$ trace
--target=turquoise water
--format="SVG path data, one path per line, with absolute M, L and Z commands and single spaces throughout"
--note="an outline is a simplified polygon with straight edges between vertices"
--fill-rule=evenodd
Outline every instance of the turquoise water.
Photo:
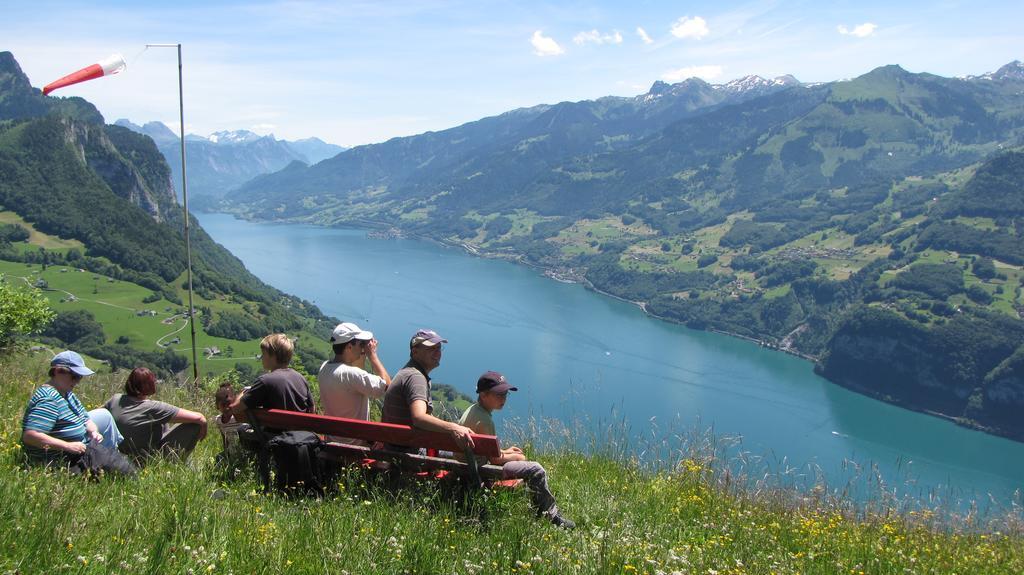
M 955 507 L 972 498 L 1005 506 L 1024 485 L 1024 444 L 971 431 L 942 420 L 890 406 L 843 389 L 814 374 L 811 363 L 734 338 L 692 330 L 647 317 L 634 306 L 544 277 L 526 267 L 472 256 L 419 240 L 368 240 L 365 231 L 299 225 L 250 223 L 217 213 L 198 217 L 204 228 L 268 284 L 316 303 L 324 312 L 375 332 L 384 364 L 393 374 L 407 359 L 409 336 L 422 326 L 434 329 L 450 340 L 434 379 L 472 394 L 478 374 L 490 369 L 501 371 L 519 388 L 498 419 L 499 428 L 534 417 L 583 422 L 596 437 L 625 423 L 633 449 L 644 450 L 653 436 L 655 444 L 679 445 L 675 435 L 711 427 L 716 435 L 742 437 L 742 444 L 732 452 L 746 451 L 802 482 L 821 472 L 831 485 L 841 487 L 855 474 L 855 461 L 864 477 L 880 476 L 887 487 L 919 496 L 937 494 Z M 855 490 L 866 493 L 868 481 L 859 481 Z

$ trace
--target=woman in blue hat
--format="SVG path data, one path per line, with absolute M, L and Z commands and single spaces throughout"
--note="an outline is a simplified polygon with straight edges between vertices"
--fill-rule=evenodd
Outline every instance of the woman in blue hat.
M 78 472 L 111 471 L 134 473 L 134 467 L 117 452 L 117 446 L 122 438 L 109 411 L 103 408 L 87 411 L 72 390 L 82 379 L 95 373 L 85 365 L 81 355 L 73 351 L 63 351 L 52 358 L 49 371 L 50 380 L 35 390 L 30 399 L 23 418 L 22 447 L 30 462 L 48 464 L 64 464 Z

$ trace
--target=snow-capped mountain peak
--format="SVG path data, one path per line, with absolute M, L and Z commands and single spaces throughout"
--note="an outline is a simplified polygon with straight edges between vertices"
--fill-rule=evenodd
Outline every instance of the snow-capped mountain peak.
M 219 144 L 238 144 L 251 142 L 262 138 L 259 135 L 247 130 L 234 130 L 232 131 L 221 131 L 215 132 L 208 137 L 209 141 Z
M 1000 81 L 1010 80 L 1017 81 L 1024 80 L 1024 63 L 1018 60 L 1015 60 L 1001 67 L 994 72 L 989 72 L 976 77 L 971 75 L 960 77 L 960 79 L 967 80 L 977 80 Z
M 766 79 L 756 75 L 750 75 L 737 79 L 731 81 L 725 84 L 717 84 L 712 86 L 716 89 L 724 90 L 732 92 L 746 92 L 752 90 L 759 90 L 772 89 L 801 84 L 796 78 L 789 74 L 771 79 Z

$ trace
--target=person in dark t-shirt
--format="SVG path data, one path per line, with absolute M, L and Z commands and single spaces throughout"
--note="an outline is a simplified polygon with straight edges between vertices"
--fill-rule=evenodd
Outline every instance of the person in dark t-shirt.
M 148 458 L 157 453 L 184 459 L 192 452 L 198 442 L 206 436 L 207 422 L 203 414 L 151 399 L 157 393 L 157 382 L 155 374 L 145 367 L 137 367 L 128 375 L 123 394 L 116 394 L 103 406 L 109 410 L 124 438 L 119 447 L 121 452 L 133 458 L 139 464 L 145 463 Z
M 415 333 L 410 342 L 410 360 L 394 377 L 384 396 L 382 411 L 382 422 L 409 425 L 424 430 L 449 433 L 459 445 L 472 448 L 471 429 L 456 423 L 443 420 L 432 415 L 433 405 L 430 395 L 430 385 L 429 372 L 440 365 L 443 344 L 448 342 L 434 331 L 422 329 Z
M 294 352 L 293 342 L 285 334 L 272 334 L 265 337 L 260 343 L 262 363 L 267 372 L 261 375 L 232 402 L 230 409 L 237 419 L 244 421 L 247 409 L 275 409 L 311 413 L 315 411 L 314 404 L 308 381 L 296 371 L 288 367 Z

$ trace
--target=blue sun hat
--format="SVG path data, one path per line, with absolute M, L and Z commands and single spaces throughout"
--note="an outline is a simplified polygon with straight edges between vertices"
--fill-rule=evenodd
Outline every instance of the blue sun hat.
M 63 367 L 68 369 L 74 373 L 81 376 L 90 376 L 96 372 L 86 366 L 84 360 L 81 355 L 76 352 L 68 350 L 57 354 L 52 359 L 50 363 L 51 367 Z

